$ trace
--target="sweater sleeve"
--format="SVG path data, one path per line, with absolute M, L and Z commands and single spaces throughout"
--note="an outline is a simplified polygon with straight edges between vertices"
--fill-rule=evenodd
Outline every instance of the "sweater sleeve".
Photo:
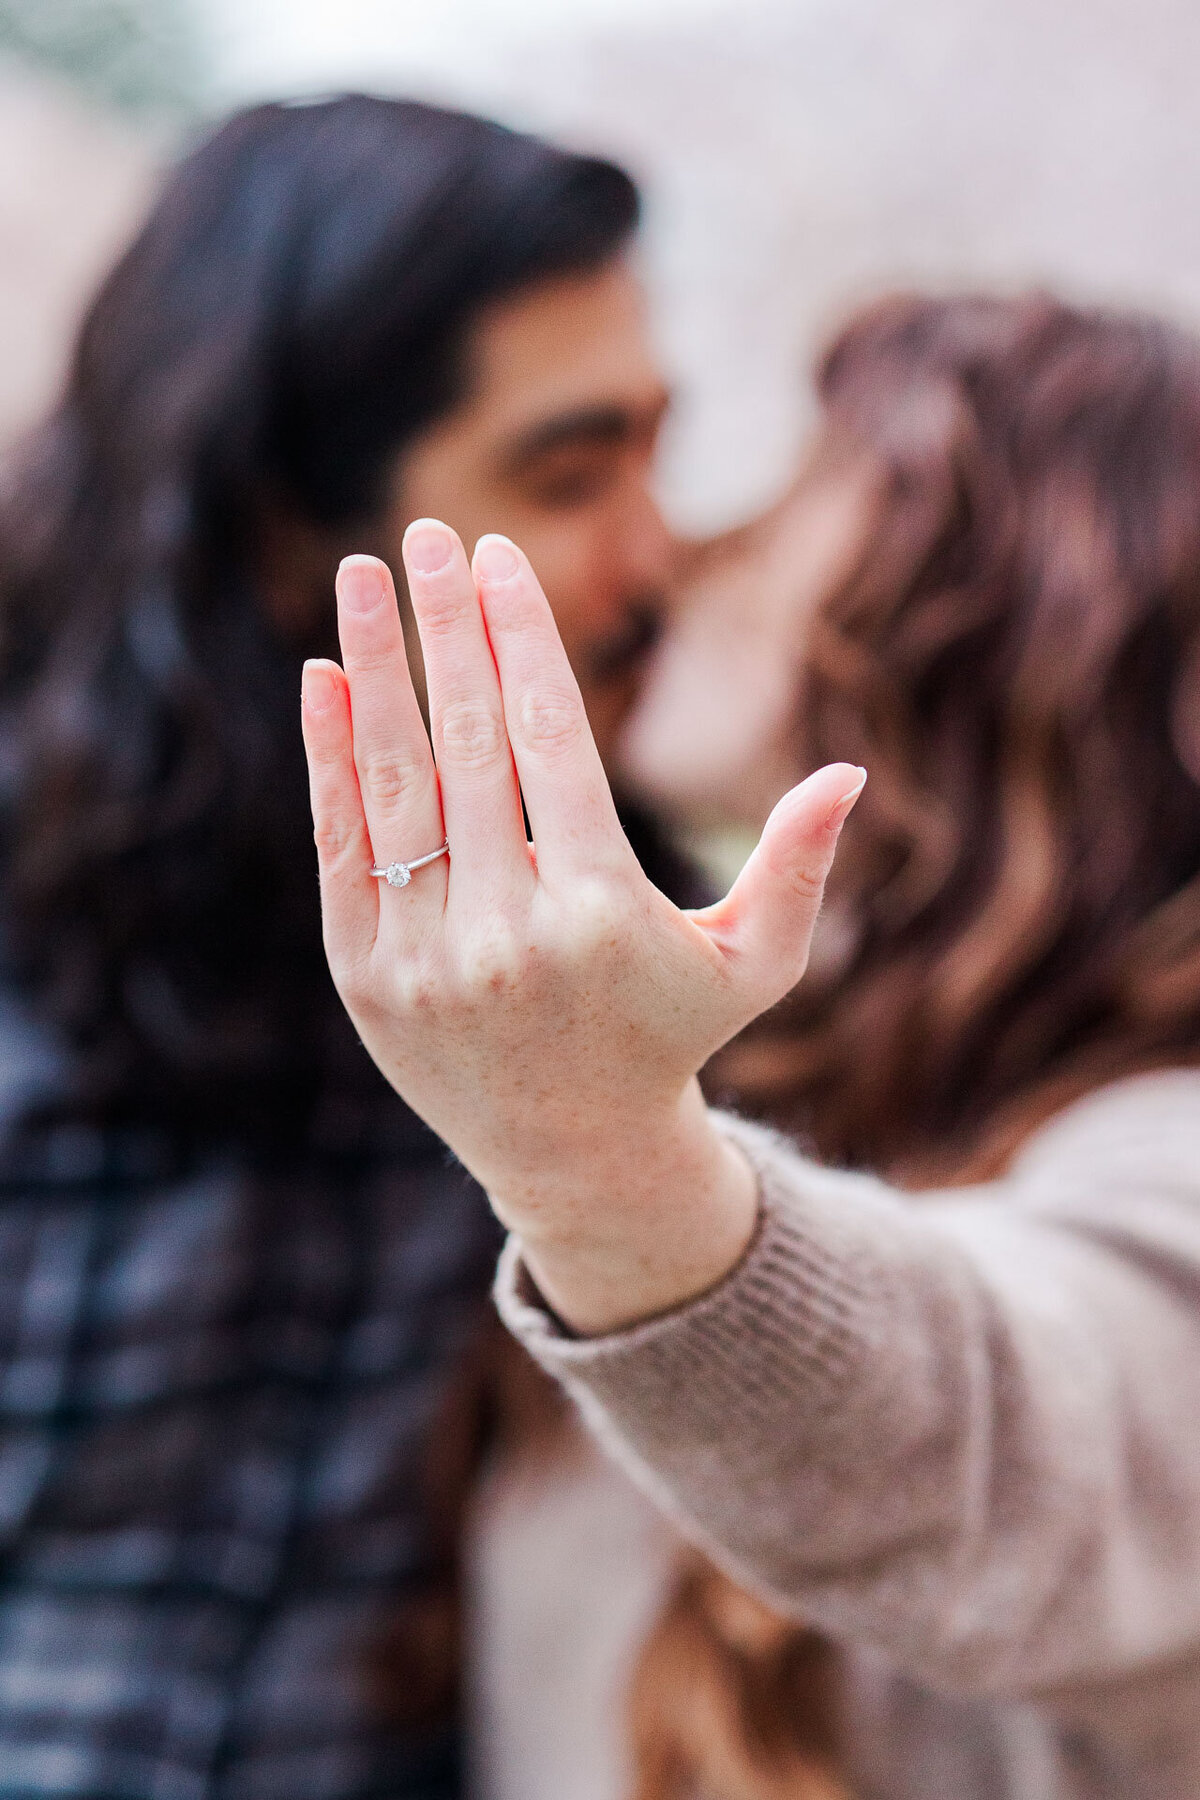
M 538 1361 L 566 1385 L 603 1441 L 681 1526 L 742 1582 L 841 1640 L 882 1651 L 897 1669 L 944 1689 L 1025 1696 L 1106 1686 L 1200 1656 L 1200 1073 L 1180 1072 L 1123 1082 L 1072 1108 L 1037 1136 L 1004 1182 L 916 1197 L 865 1177 L 824 1169 L 764 1131 L 726 1117 L 722 1123 L 758 1170 L 761 1199 L 758 1233 L 740 1265 L 713 1291 L 672 1313 L 600 1339 L 572 1339 L 543 1304 L 512 1242 L 502 1258 L 497 1294 L 502 1315 Z

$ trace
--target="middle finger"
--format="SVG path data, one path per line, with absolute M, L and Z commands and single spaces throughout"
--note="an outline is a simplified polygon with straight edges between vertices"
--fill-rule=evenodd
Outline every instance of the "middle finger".
M 532 892 L 534 877 L 498 676 L 471 570 L 458 536 L 437 520 L 418 520 L 405 532 L 404 555 L 410 594 L 421 638 L 429 698 L 430 721 L 451 855 L 450 893 L 471 905 Z

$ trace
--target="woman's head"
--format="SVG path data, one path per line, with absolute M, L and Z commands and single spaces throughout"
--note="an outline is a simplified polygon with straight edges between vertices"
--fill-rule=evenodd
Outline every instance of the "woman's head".
M 791 744 L 796 767 L 835 757 L 866 763 L 872 775 L 834 876 L 832 919 L 844 929 L 831 973 L 799 998 L 806 1017 L 768 1064 L 830 1152 L 898 1162 L 961 1154 L 1012 1109 L 1143 1066 L 1200 1054 L 1200 347 L 1185 333 L 1153 320 L 1085 312 L 1036 296 L 1019 299 L 891 299 L 858 316 L 832 345 L 817 374 L 823 418 L 813 465 L 793 504 L 801 513 L 819 493 L 843 506 L 827 581 L 791 618 L 792 711 L 775 732 Z
M 205 1087 L 306 1057 L 321 962 L 296 711 L 301 654 L 331 648 L 330 582 L 339 553 L 382 529 L 406 455 L 462 405 L 473 382 L 476 328 L 496 310 L 614 271 L 636 222 L 637 195 L 621 171 L 470 117 L 408 103 L 351 96 L 307 106 L 264 106 L 235 117 L 183 163 L 85 319 L 63 401 L 6 497 L 0 529 L 0 699 L 4 737 L 5 937 L 29 987 L 88 1052 L 94 1086 L 128 1094 L 169 1087 L 186 1108 Z M 289 546 L 280 604 L 273 603 L 271 565 L 282 542 Z M 306 569 L 323 600 L 306 605 Z
M 883 1167 L 914 1184 L 994 1174 L 1033 1126 L 1084 1090 L 1160 1064 L 1200 1061 L 1200 344 L 1162 322 L 1084 312 L 1038 298 L 886 301 L 850 322 L 817 373 L 823 416 L 810 468 L 748 557 L 727 545 L 721 557 L 740 566 L 735 596 L 752 609 L 768 719 L 742 707 L 775 769 L 846 757 L 871 771 L 834 866 L 824 954 L 792 1000 L 726 1054 L 721 1075 L 778 1121 L 800 1127 L 824 1155 Z M 825 1794 L 846 1757 L 838 1732 L 842 1675 L 833 1646 L 755 1612 L 710 1571 L 687 1569 L 647 1644 L 633 1692 L 644 1800 L 713 1785 L 744 1795 Z M 681 724 L 719 703 L 706 635 L 739 636 L 717 561 L 692 638 L 668 644 L 657 699 L 664 712 Z M 698 1683 L 714 1694 L 707 1734 L 690 1729 Z

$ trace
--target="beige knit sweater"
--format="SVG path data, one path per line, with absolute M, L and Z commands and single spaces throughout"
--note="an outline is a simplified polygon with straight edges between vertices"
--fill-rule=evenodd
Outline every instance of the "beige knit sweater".
M 847 1720 L 852 1779 L 866 1800 L 1200 1800 L 1200 1072 L 1180 1071 L 1121 1082 L 1068 1109 L 1032 1138 L 1005 1180 L 917 1197 L 865 1177 L 822 1169 L 767 1133 L 729 1118 L 723 1123 L 758 1168 L 762 1201 L 759 1233 L 741 1264 L 711 1293 L 669 1315 L 602 1339 L 572 1340 L 542 1304 L 510 1243 L 497 1280 L 501 1314 L 538 1360 L 569 1387 L 600 1437 L 673 1518 L 740 1580 L 848 1646 Z

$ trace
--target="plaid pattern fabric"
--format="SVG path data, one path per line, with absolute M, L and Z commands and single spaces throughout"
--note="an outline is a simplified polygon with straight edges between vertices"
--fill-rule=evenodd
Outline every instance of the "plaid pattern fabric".
M 255 1174 L 232 1156 L 177 1162 L 154 1136 L 98 1136 L 70 1128 L 0 1143 L 0 1796 L 139 1800 L 451 1800 L 460 1790 L 456 1722 L 412 1726 L 412 1664 L 396 1658 L 397 1628 L 446 1584 L 446 1553 L 423 1486 L 430 1444 L 453 1368 L 482 1321 L 497 1239 L 478 1190 L 410 1120 L 407 1139 L 370 1152 L 315 1151 L 275 1178 Z M 37 1047 L 0 1028 L 0 1111 L 14 1117 L 21 1081 L 38 1076 Z

